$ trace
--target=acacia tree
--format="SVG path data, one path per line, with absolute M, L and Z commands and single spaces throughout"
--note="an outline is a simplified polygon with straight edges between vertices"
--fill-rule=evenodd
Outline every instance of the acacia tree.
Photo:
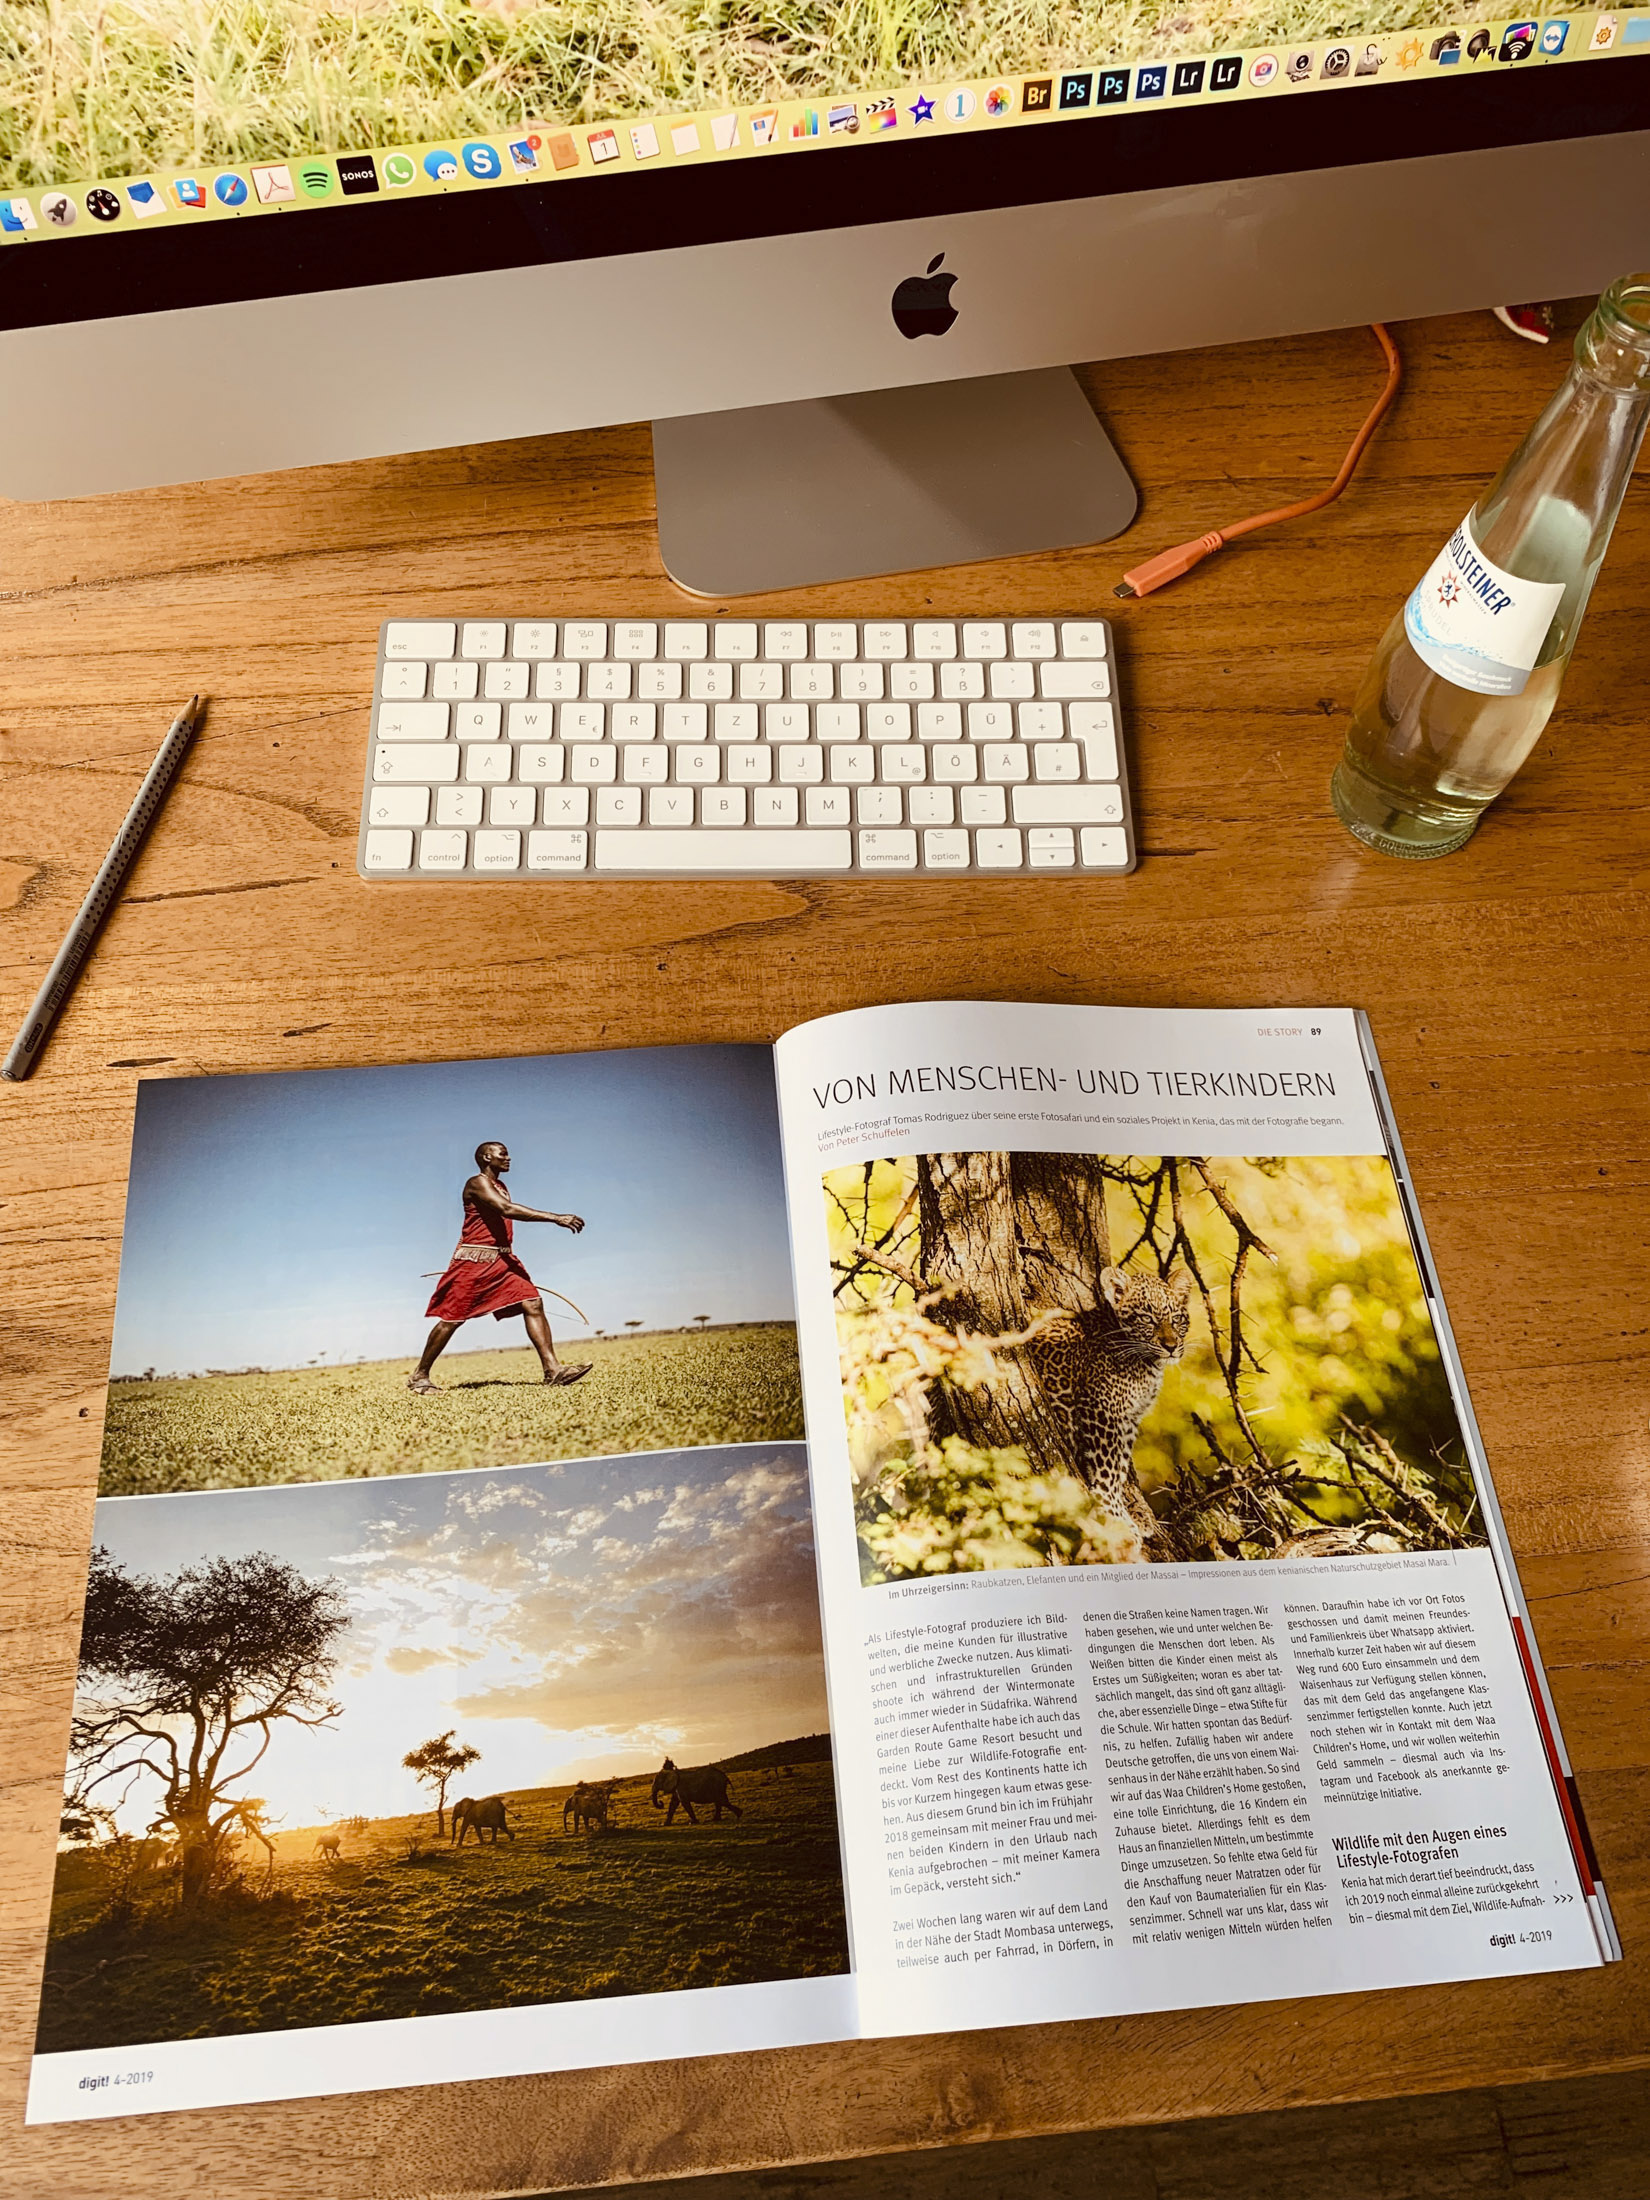
M 133 1575 L 102 1546 L 94 1552 L 82 1635 L 76 1709 L 72 1729 L 68 1810 L 83 1817 L 121 1801 L 153 1780 L 162 1792 L 150 1831 L 169 1833 L 178 1846 L 180 1906 L 187 1912 L 200 1904 L 222 1854 L 245 1833 L 263 1841 L 261 1799 L 234 1792 L 264 1756 L 279 1724 L 321 1727 L 335 1722 L 343 1707 L 327 1693 L 350 1610 L 336 1578 L 312 1580 L 266 1551 L 208 1561 L 165 1577 Z
M 437 1796 L 438 1836 L 445 1833 L 444 1813 L 447 1787 L 451 1780 L 480 1758 L 481 1752 L 472 1745 L 454 1745 L 454 1730 L 448 1730 L 406 1754 L 401 1762 L 419 1782 L 433 1788 Z

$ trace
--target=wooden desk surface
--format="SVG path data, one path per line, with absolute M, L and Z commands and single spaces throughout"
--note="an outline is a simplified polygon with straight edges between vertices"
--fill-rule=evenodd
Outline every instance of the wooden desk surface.
M 354 874 L 357 805 L 377 624 L 392 613 L 677 609 L 656 557 L 647 431 L 633 428 L 0 514 L 0 1026 L 13 1030 L 173 710 L 198 686 L 213 714 L 88 975 L 32 1083 L 0 1089 L 0 1439 L 5 1769 L 0 1798 L 1 2194 L 100 2200 L 188 2192 L 312 2200 L 513 2193 L 1078 2127 L 1451 2088 L 1650 2062 L 1650 1751 L 1646 1063 L 1650 1056 L 1650 822 L 1643 739 L 1650 507 L 1640 483 L 1624 511 L 1556 721 L 1512 792 L 1462 855 L 1409 867 L 1361 852 L 1330 816 L 1326 791 L 1354 685 L 1386 620 L 1555 384 L 1564 364 L 1476 315 L 1403 328 L 1408 385 L 1351 494 L 1323 515 L 1226 553 L 1169 593 L 1116 609 L 1144 864 L 1128 881 L 367 887 Z M 928 995 L 1161 1004 L 1363 1004 L 1372 1015 L 1629 1961 L 1606 1971 L 18 2131 L 41 1961 L 137 1078 L 773 1035 L 799 1018 L 882 999 Z M 1103 367 L 1086 377 L 1144 491 L 1144 516 L 1120 547 L 775 599 L 773 611 L 1034 613 L 1100 604 L 1137 557 L 1326 481 L 1380 381 L 1373 340 L 1359 332 Z

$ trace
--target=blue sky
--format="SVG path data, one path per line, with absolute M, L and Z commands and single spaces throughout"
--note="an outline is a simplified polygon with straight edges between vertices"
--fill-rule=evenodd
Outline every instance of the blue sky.
M 691 1765 L 826 1728 L 827 1718 L 804 1446 L 779 1444 L 718 1447 L 509 1469 L 100 1501 L 94 1536 L 132 1574 L 167 1575 L 209 1559 L 267 1551 L 311 1578 L 334 1577 L 352 1610 L 331 1689 L 343 1712 L 329 1728 L 282 1727 L 248 1784 L 286 1827 L 418 1810 L 423 1796 L 400 1759 L 447 1728 L 483 1753 L 466 1789 L 478 1795 L 658 1768 L 666 1752 Z M 153 1814 L 155 1787 L 140 1781 L 123 1814 L 136 1828 Z
M 291 1365 L 416 1354 L 429 1327 L 423 1309 L 461 1229 L 461 1191 L 482 1140 L 501 1138 L 512 1150 L 511 1194 L 523 1204 L 585 1217 L 579 1238 L 550 1225 L 517 1224 L 517 1244 L 535 1279 L 576 1299 L 599 1329 L 677 1327 L 706 1312 L 714 1322 L 791 1317 L 792 1303 L 771 1056 L 767 1048 L 701 1047 L 217 1079 L 148 1081 L 140 1085 L 112 1361 L 114 1374 Z M 460 1332 L 456 1350 L 521 1343 L 522 1331 L 485 1321 Z M 552 1299 L 547 1302 L 557 1337 L 584 1327 Z

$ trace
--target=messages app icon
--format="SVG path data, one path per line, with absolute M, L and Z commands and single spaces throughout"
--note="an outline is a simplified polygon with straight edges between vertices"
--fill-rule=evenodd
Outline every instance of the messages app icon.
M 458 164 L 454 154 L 444 149 L 437 149 L 426 154 L 423 164 L 427 175 L 435 181 L 443 182 L 454 179 L 458 172 Z

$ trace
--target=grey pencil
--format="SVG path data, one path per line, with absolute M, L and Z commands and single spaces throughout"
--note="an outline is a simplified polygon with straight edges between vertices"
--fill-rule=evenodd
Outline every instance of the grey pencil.
M 19 1082 L 30 1074 L 56 1016 L 72 990 L 101 923 L 113 903 L 152 820 L 161 807 L 202 716 L 201 698 L 196 694 L 175 719 L 52 964 L 15 1041 L 0 1068 L 0 1078 Z

